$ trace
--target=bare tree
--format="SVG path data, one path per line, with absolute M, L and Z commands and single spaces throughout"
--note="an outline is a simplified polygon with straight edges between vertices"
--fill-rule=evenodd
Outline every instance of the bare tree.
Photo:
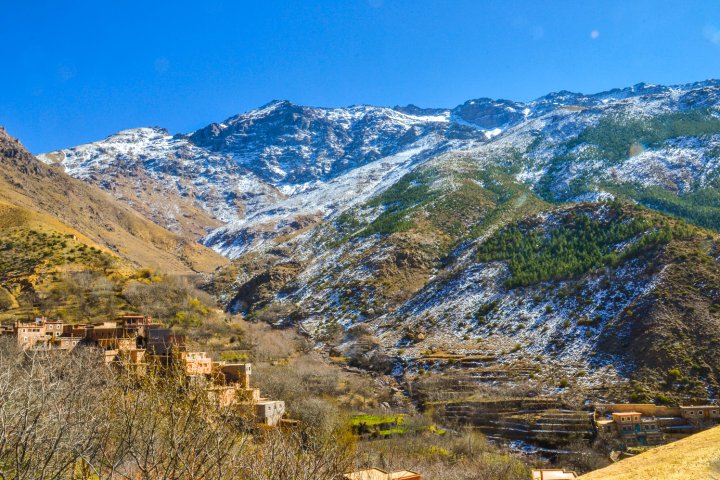
M 91 348 L 80 348 L 70 353 L 55 351 L 21 351 L 12 342 L 2 339 L 0 343 L 0 480 L 90 479 L 115 480 L 238 479 L 242 480 L 291 479 L 335 479 L 349 466 L 352 442 L 340 439 L 330 430 L 316 436 L 308 430 L 288 433 L 275 430 L 260 435 L 248 433 L 254 429 L 252 406 L 240 404 L 220 404 L 202 381 L 190 381 L 181 370 L 152 364 L 143 369 L 106 367 L 101 353 Z

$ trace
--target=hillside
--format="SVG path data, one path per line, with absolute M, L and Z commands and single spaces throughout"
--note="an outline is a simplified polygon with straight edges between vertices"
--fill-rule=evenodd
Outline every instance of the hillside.
M 0 134 L 0 201 L 20 209 L 25 217 L 32 219 L 35 214 L 45 220 L 49 217 L 67 226 L 58 229 L 70 228 L 93 244 L 100 246 L 136 266 L 152 267 L 171 273 L 209 272 L 225 263 L 224 259 L 210 250 L 160 227 L 93 186 L 70 177 L 59 169 L 50 167 L 39 161 L 29 154 L 18 141 L 10 137 L 2 130 Z
M 522 186 L 501 175 L 491 176 L 455 162 L 430 163 L 361 207 L 341 216 L 337 221 L 298 237 L 262 256 L 246 255 L 215 278 L 217 292 L 234 308 L 274 322 L 301 322 L 303 329 L 348 355 L 357 354 L 358 337 L 352 327 L 360 325 L 369 344 L 362 356 L 383 355 L 391 362 L 385 365 L 408 378 L 427 371 L 427 352 L 450 352 L 452 356 L 487 358 L 489 370 L 509 371 L 522 365 L 522 378 L 551 394 L 562 379 L 571 379 L 571 387 L 605 396 L 607 387 L 634 378 L 633 386 L 616 389 L 610 394 L 618 399 L 643 398 L 650 401 L 660 394 L 676 400 L 709 396 L 719 387 L 720 367 L 716 354 L 720 324 L 718 291 L 699 287 L 719 284 L 718 236 L 646 209 L 622 202 L 576 204 L 558 207 L 543 202 Z M 463 375 L 465 370 L 457 364 L 436 362 L 429 371 Z M 673 368 L 683 373 L 671 382 L 666 373 Z
M 666 480 L 676 480 L 693 478 L 713 480 L 720 478 L 720 426 L 670 444 L 657 447 L 631 458 L 625 459 L 605 468 L 578 477 L 583 480 L 643 480 L 647 479 Z

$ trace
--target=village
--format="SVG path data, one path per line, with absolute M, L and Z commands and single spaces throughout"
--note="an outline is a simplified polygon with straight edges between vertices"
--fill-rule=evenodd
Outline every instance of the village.
M 73 324 L 41 318 L 28 322 L 19 321 L 0 327 L 0 334 L 11 338 L 20 349 L 62 352 L 68 353 L 80 347 L 92 347 L 100 349 L 106 365 L 131 370 L 141 375 L 151 366 L 174 367 L 190 382 L 200 382 L 209 396 L 220 407 L 238 408 L 252 417 L 256 425 L 263 428 L 292 428 L 298 421 L 288 418 L 284 401 L 261 397 L 260 390 L 251 386 L 252 364 L 213 361 L 207 352 L 189 350 L 186 337 L 145 315 L 123 315 L 112 321 L 89 324 Z M 720 424 L 720 405 L 659 406 L 652 404 L 593 404 L 592 409 L 567 415 L 561 410 L 553 410 L 556 414 L 546 415 L 548 406 L 536 401 L 531 405 L 526 403 L 502 407 L 494 403 L 471 404 L 464 402 L 446 406 L 446 420 L 476 428 L 491 436 L 502 433 L 504 409 L 544 412 L 545 419 L 528 428 L 527 434 L 530 439 L 538 432 L 559 438 L 570 435 L 599 440 L 612 448 L 611 460 L 616 461 L 626 457 L 632 449 L 666 444 Z M 422 480 L 421 474 L 410 470 L 390 472 L 375 467 L 345 474 L 344 478 L 350 480 Z M 532 480 L 561 480 L 577 478 L 576 472 L 563 469 L 532 469 Z M 517 425 L 512 430 L 518 432 Z
M 168 367 L 179 367 L 189 381 L 204 382 L 208 395 L 222 407 L 236 406 L 251 411 L 257 424 L 272 427 L 292 425 L 292 421 L 285 418 L 285 402 L 280 400 L 273 400 L 261 397 L 260 390 L 251 387 L 252 364 L 246 363 L 214 362 L 204 351 L 188 351 L 186 338 L 146 316 L 134 315 L 124 315 L 113 321 L 94 324 L 67 324 L 62 321 L 38 318 L 31 322 L 16 321 L 12 326 L 4 326 L 0 332 L 3 336 L 12 336 L 22 350 L 36 349 L 69 352 L 81 346 L 92 346 L 102 350 L 106 364 L 131 369 L 141 374 L 152 364 Z
M 175 333 L 146 315 L 123 315 L 113 321 L 91 324 L 69 324 L 59 320 L 49 320 L 42 317 L 30 322 L 15 321 L 12 325 L 0 327 L 0 335 L 12 338 L 21 350 L 38 350 L 68 353 L 80 347 L 93 347 L 101 349 L 106 365 L 131 370 L 142 375 L 150 365 L 169 367 L 179 367 L 189 382 L 204 382 L 206 391 L 211 399 L 217 402 L 218 407 L 234 407 L 250 411 L 257 425 L 266 428 L 294 428 L 298 421 L 287 418 L 284 401 L 262 398 L 259 389 L 251 387 L 252 364 L 248 363 L 232 363 L 212 360 L 206 352 L 188 350 L 186 336 Z M 350 480 L 423 480 L 420 474 L 408 470 L 389 472 L 376 468 L 371 468 L 345 474 L 344 478 Z

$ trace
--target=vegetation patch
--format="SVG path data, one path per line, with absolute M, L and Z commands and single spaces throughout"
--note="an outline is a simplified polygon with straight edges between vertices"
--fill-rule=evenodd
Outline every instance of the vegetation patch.
M 496 233 L 479 247 L 477 257 L 480 262 L 507 261 L 512 275 L 507 281 L 507 287 L 525 286 L 544 281 L 577 277 L 603 266 L 615 266 L 624 261 L 668 242 L 675 237 L 687 236 L 693 231 L 690 227 L 670 221 L 662 217 L 645 215 L 637 209 L 617 203 L 606 204 L 607 212 L 602 216 L 594 215 L 596 206 L 580 207 L 558 214 L 557 224 L 543 225 L 532 219 L 508 227 Z
M 674 112 L 655 116 L 650 119 L 636 118 L 631 118 L 623 116 L 608 116 L 601 118 L 597 125 L 586 129 L 574 139 L 566 143 L 569 149 L 582 144 L 588 144 L 594 147 L 597 158 L 603 158 L 616 163 L 630 157 L 633 145 L 640 145 L 644 147 L 657 147 L 667 140 L 680 137 L 700 137 L 720 133 L 720 119 L 711 109 L 696 109 L 683 112 Z
M 605 189 L 611 192 L 629 197 L 647 207 L 668 214 L 681 218 L 699 226 L 716 230 L 720 230 L 720 191 L 714 187 L 709 187 L 685 194 L 679 195 L 659 187 L 648 187 L 632 184 L 624 184 L 617 186 L 609 186 Z

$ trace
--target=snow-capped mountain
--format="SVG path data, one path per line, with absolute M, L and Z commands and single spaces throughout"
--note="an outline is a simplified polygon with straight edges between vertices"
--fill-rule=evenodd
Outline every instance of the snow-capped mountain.
M 397 178 L 395 170 L 384 172 L 384 159 L 402 157 L 412 163 L 451 148 L 459 148 L 486 140 L 485 131 L 451 123 L 449 111 L 412 115 L 394 109 L 364 106 L 332 109 L 304 107 L 285 101 L 275 101 L 261 108 L 211 125 L 189 134 L 172 136 L 162 128 L 139 128 L 120 132 L 100 141 L 38 156 L 44 162 L 61 164 L 70 175 L 98 185 L 141 210 L 157 222 L 176 230 L 183 231 L 179 217 L 194 215 L 187 211 L 189 205 L 200 209 L 221 223 L 235 222 L 271 208 L 278 202 L 305 192 L 313 192 L 303 205 L 320 195 L 327 204 L 340 204 L 352 195 L 353 181 L 379 175 Z M 372 163 L 377 163 L 369 172 L 350 175 L 346 193 L 334 185 L 320 192 L 326 183 Z M 161 192 L 173 200 L 171 208 L 166 198 L 149 198 L 149 192 Z M 217 226 L 206 219 L 205 226 Z M 363 191 L 374 188 L 360 186 Z
M 674 347 L 665 325 L 682 334 L 695 377 L 703 370 L 702 388 L 720 388 L 720 365 L 710 353 L 720 327 L 718 283 L 720 208 L 720 82 L 708 81 L 680 86 L 639 85 L 590 95 L 561 91 L 527 102 L 478 98 L 453 108 L 385 107 L 314 108 L 278 101 L 187 134 L 174 135 L 157 128 L 126 130 L 101 141 L 42 155 L 44 162 L 62 164 L 70 175 L 95 183 L 162 225 L 188 234 L 236 261 L 213 280 L 213 290 L 228 308 L 279 322 L 298 322 L 318 340 L 352 343 L 340 333 L 360 324 L 375 336 L 377 348 L 396 358 L 406 371 L 416 371 L 428 349 L 452 348 L 464 355 L 491 356 L 506 366 L 544 355 L 537 368 L 569 369 L 566 375 L 588 370 L 587 384 L 603 384 L 610 369 L 619 378 L 639 369 L 687 368 L 669 353 Z M 647 355 L 639 356 L 630 339 L 638 337 Z M 707 231 L 667 217 L 667 212 Z M 519 257 L 504 244 L 517 245 Z M 525 234 L 536 241 L 522 243 Z
M 535 188 L 544 188 L 560 198 L 587 198 L 605 182 L 632 181 L 647 187 L 655 185 L 685 193 L 712 180 L 718 161 L 710 153 L 719 139 L 678 136 L 655 141 L 653 145 L 629 145 L 633 154 L 612 163 L 597 146 L 583 140 L 581 134 L 614 122 L 615 126 L 633 123 L 633 129 L 668 114 L 709 108 L 716 104 L 718 83 L 711 81 L 675 87 L 644 84 L 590 95 L 561 91 L 527 102 L 483 98 L 470 100 L 454 108 L 385 107 L 311 108 L 279 100 L 188 134 L 172 135 L 161 128 L 142 128 L 123 131 L 98 142 L 40 155 L 45 162 L 62 164 L 71 175 L 101 186 L 163 226 L 198 238 L 217 227 L 203 242 L 232 257 L 265 245 L 271 240 L 330 218 L 383 189 L 427 159 L 445 152 L 463 152 L 484 163 L 504 165 L 516 153 L 523 156 L 517 178 Z M 579 183 L 592 192 L 574 191 Z
M 275 185 L 290 186 L 300 185 L 317 180 L 327 180 L 353 169 L 400 152 L 427 136 L 455 136 L 468 139 L 477 138 L 477 133 L 470 129 L 460 129 L 449 121 L 448 112 L 426 115 L 412 115 L 387 108 L 363 106 L 344 108 L 314 108 L 295 105 L 287 101 L 274 101 L 257 110 L 232 117 L 219 124 L 212 124 L 187 136 L 195 145 L 231 156 L 236 163 L 250 170 L 264 180 Z

